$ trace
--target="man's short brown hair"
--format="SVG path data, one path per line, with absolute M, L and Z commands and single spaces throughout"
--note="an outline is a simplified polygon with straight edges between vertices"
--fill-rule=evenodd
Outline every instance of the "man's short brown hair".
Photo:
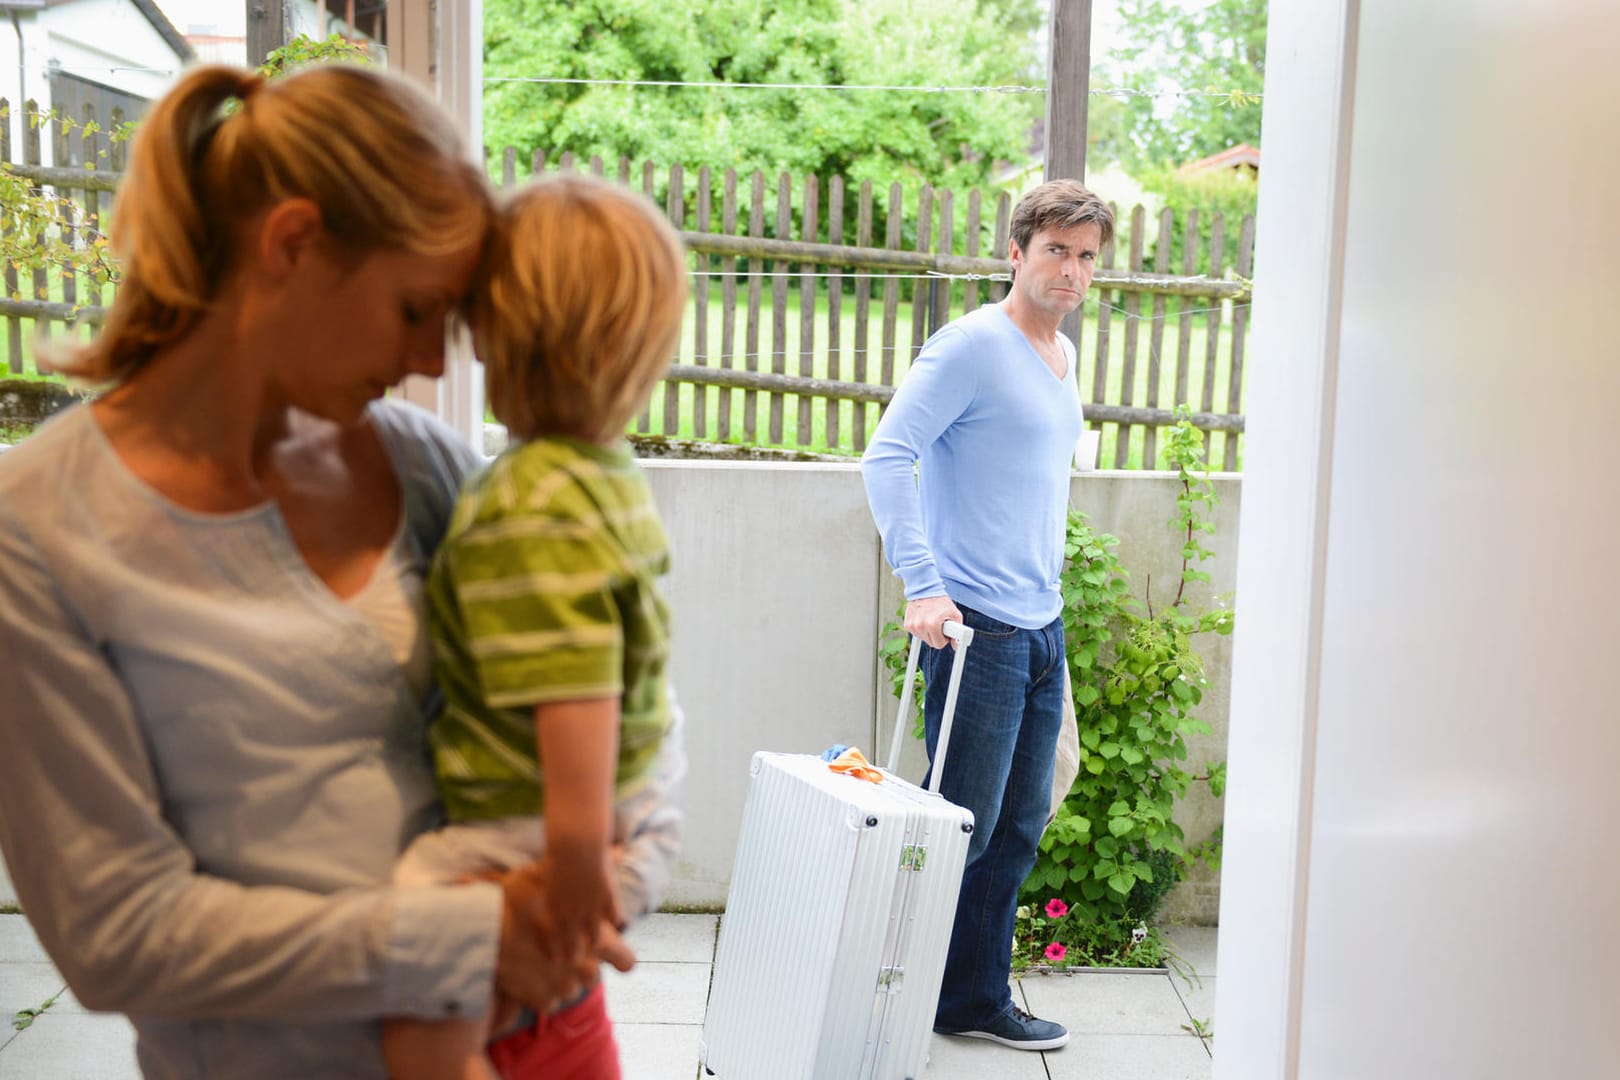
M 1024 252 L 1035 234 L 1046 228 L 1064 230 L 1095 222 L 1101 229 L 1101 245 L 1110 243 L 1114 234 L 1114 213 L 1106 203 L 1076 180 L 1058 179 L 1043 183 L 1024 194 L 1014 209 L 1011 222 L 1011 240 Z

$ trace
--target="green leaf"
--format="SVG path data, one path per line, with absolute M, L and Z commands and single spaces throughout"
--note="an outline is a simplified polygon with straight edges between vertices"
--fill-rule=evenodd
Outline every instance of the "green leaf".
M 1108 828 L 1110 833 L 1116 837 L 1122 837 L 1132 831 L 1135 826 L 1134 820 L 1127 817 L 1117 817 L 1109 819 Z
M 1135 884 L 1136 878 L 1132 874 L 1120 872 L 1110 876 L 1107 881 L 1108 886 L 1121 897 L 1127 896 Z

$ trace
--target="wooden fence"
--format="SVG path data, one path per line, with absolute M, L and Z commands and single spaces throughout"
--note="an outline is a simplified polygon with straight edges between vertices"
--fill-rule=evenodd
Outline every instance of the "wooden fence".
M 1010 196 L 894 186 L 877 193 L 868 181 L 849 189 L 842 177 L 747 174 L 624 161 L 611 174 L 659 202 L 693 251 L 692 312 L 675 365 L 635 425 L 643 434 L 852 454 L 864 448 L 882 408 L 928 336 L 955 316 L 1003 297 L 1010 265 L 1004 260 L 1011 207 Z M 1239 467 L 1243 376 L 1254 226 L 1252 216 L 1242 219 L 1233 280 L 1225 278 L 1226 221 L 1215 215 L 1207 247 L 1201 246 L 1197 211 L 1159 213 L 1151 256 L 1145 212 L 1138 206 L 1121 220 L 1115 242 L 1106 247 L 1081 319 L 1079 384 L 1089 422 L 1102 430 L 1101 467 L 1153 467 L 1158 460 L 1157 428 L 1172 422 L 1174 406 L 1189 405 L 1217 468 Z M 8 265 L 0 313 L 6 324 L 7 363 L 13 373 L 24 371 L 24 322 L 100 321 L 103 290 L 73 273 L 33 271 L 30 297 L 23 297 L 16 267 Z M 67 135 L 48 119 L 28 125 L 16 174 L 80 200 L 84 215 L 64 222 L 65 234 L 92 225 L 117 182 L 122 147 L 115 144 L 97 172 L 40 165 L 41 134 L 57 139 L 57 160 L 67 160 Z M 580 167 L 604 176 L 602 159 L 576 163 L 568 153 L 552 164 L 537 152 L 521 161 L 525 174 Z M 508 187 L 520 179 L 519 154 L 510 147 L 499 155 L 499 183 Z M 1179 227 L 1183 237 L 1181 266 L 1170 266 L 1171 238 Z M 0 159 L 11 162 L 13 149 L 0 123 Z M 1175 319 L 1173 356 L 1168 350 L 1165 325 Z

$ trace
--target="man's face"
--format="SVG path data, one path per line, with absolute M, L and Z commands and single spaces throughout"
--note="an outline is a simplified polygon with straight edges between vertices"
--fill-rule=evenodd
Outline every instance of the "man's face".
M 1101 226 L 1095 223 L 1087 223 L 1067 229 L 1041 229 L 1032 236 L 1026 249 L 1021 249 L 1015 241 L 1010 242 L 1010 258 L 1016 274 L 1012 288 L 1033 308 L 1059 318 L 1074 310 L 1081 304 L 1090 285 L 1101 245 Z

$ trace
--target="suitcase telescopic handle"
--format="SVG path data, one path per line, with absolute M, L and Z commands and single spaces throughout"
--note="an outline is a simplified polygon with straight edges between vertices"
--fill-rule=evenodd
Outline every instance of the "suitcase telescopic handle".
M 962 672 L 967 650 L 974 637 L 974 631 L 960 622 L 948 619 L 942 626 L 944 634 L 957 642 L 948 685 L 941 726 L 930 774 L 929 791 L 937 793 L 941 780 L 953 723 Z M 921 638 L 912 638 L 901 694 L 901 700 L 887 765 L 889 771 L 894 772 L 898 766 L 903 734 L 910 724 L 914 700 L 913 685 L 922 643 Z

